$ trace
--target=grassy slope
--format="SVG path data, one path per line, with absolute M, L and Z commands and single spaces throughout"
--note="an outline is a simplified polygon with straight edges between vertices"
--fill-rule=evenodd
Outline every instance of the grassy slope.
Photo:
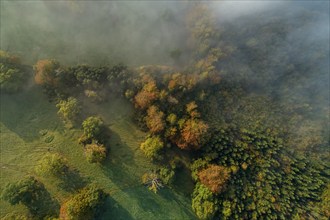
M 195 219 L 190 208 L 190 199 L 169 189 L 165 188 L 158 194 L 154 194 L 139 183 L 141 175 L 152 168 L 152 164 L 148 162 L 139 149 L 139 144 L 143 139 L 145 134 L 139 131 L 130 121 L 131 105 L 124 100 L 117 98 L 110 98 L 109 102 L 99 106 L 90 103 L 86 111 L 92 114 L 100 114 L 109 126 L 111 130 L 111 150 L 104 167 L 94 164 L 90 164 L 85 160 L 82 147 L 76 142 L 82 131 L 73 129 L 66 130 L 56 114 L 56 109 L 42 94 L 40 88 L 32 88 L 26 92 L 16 95 L 1 95 L 1 164 L 1 178 L 0 183 L 1 191 L 7 182 L 14 181 L 29 173 L 34 175 L 34 168 L 40 158 L 48 151 L 59 152 L 67 158 L 72 168 L 77 170 L 71 181 L 77 183 L 95 181 L 111 195 L 106 204 L 106 210 L 103 219 L 158 219 Z M 61 203 L 68 197 L 73 190 L 73 184 L 64 186 L 58 179 L 38 177 L 45 185 L 51 194 Z M 27 215 L 27 211 L 22 205 L 10 206 L 7 202 L 0 200 L 1 218 L 16 213 L 22 215 Z M 49 137 L 55 137 L 49 144 L 44 141 Z M 43 137 L 39 132 L 46 129 L 48 132 Z

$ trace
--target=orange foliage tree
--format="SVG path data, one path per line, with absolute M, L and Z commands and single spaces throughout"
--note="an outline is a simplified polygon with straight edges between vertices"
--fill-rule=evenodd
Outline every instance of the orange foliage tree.
M 164 130 L 164 126 L 165 128 L 163 117 L 164 117 L 164 113 L 158 109 L 158 107 L 154 105 L 153 105 L 148 108 L 148 109 L 146 118 L 145 118 L 147 126 L 152 134 L 158 133 Z
M 181 130 L 181 137 L 177 143 L 178 147 L 182 149 L 188 149 L 192 148 L 195 149 L 199 149 L 201 146 L 202 141 L 203 137 L 206 133 L 208 128 L 207 124 L 200 120 L 194 119 L 189 119 L 184 122 L 184 123 Z
M 214 165 L 210 165 L 210 166 L 203 170 L 202 170 L 198 173 L 198 177 L 202 184 L 206 186 L 208 188 L 214 193 L 219 193 L 224 190 L 227 181 L 229 180 L 230 176 L 230 170 L 227 168 L 222 166 Z
M 157 88 L 156 83 L 154 80 L 150 80 L 150 81 L 146 83 L 140 92 L 138 92 L 134 99 L 136 108 L 137 107 L 143 109 L 147 108 L 152 102 L 158 98 L 159 94 L 159 92 Z
M 45 59 L 47 60 L 40 60 L 34 65 L 35 75 L 34 79 L 35 79 L 36 84 L 41 84 L 39 85 L 48 84 L 53 86 L 56 85 L 58 78 L 57 80 L 56 74 L 57 76 L 57 71 L 59 70 L 60 66 L 59 62 L 58 62 L 54 60 L 49 60 Z

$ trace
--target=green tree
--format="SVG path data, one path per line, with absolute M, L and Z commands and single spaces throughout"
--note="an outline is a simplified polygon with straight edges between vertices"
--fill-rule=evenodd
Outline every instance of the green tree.
M 58 104 L 56 106 L 59 110 L 58 109 L 58 114 L 62 117 L 65 122 L 72 126 L 78 119 L 79 113 L 80 115 L 81 108 L 77 99 L 73 97 L 70 97 L 66 100 L 60 100 Z
M 197 183 L 195 187 L 194 191 L 192 195 L 192 207 L 197 216 L 201 219 L 212 219 L 215 213 L 218 209 L 217 199 L 209 189 L 203 185 L 199 183 Z
M 39 161 L 39 165 L 36 168 L 36 172 L 44 176 L 51 175 L 59 177 L 66 175 L 69 169 L 67 162 L 64 157 L 57 153 L 48 153 Z
M 163 149 L 164 145 L 164 144 L 160 137 L 158 136 L 150 136 L 152 137 L 148 137 L 140 146 L 141 149 L 149 159 L 160 159 L 161 157 L 159 153 Z
M 102 140 L 102 136 L 104 135 L 105 130 L 105 126 L 103 120 L 98 116 L 92 116 L 90 117 L 89 117 L 83 121 L 82 125 L 84 133 L 88 139 L 94 139 L 99 141 Z
M 4 51 L 0 51 L 0 87 L 2 92 L 11 93 L 13 93 L 19 91 L 23 86 L 23 85 L 27 78 L 27 76 L 24 71 L 21 65 L 16 57 L 9 54 Z
M 32 214 L 41 218 L 47 215 L 54 214 L 54 210 L 58 210 L 58 205 L 56 201 L 52 199 L 50 195 L 47 191 L 42 183 L 37 180 L 32 176 L 27 176 L 17 182 L 7 184 L 4 188 L 2 192 L 1 198 L 7 201 L 13 205 L 21 203 L 27 207 Z
M 62 205 L 60 211 L 60 219 L 67 220 L 91 220 L 96 218 L 100 214 L 102 206 L 103 206 L 107 195 L 104 191 L 93 184 L 92 184 L 80 190 L 77 194 L 72 196 L 69 200 Z

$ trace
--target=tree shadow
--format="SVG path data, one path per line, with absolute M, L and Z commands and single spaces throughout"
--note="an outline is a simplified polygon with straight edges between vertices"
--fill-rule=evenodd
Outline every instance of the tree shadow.
M 41 87 L 33 86 L 25 91 L 20 93 L 10 95 L 8 94 L 1 94 L 1 105 L 0 118 L 2 123 L 10 130 L 16 134 L 22 139 L 27 142 L 31 142 L 40 138 L 40 130 L 56 130 L 60 132 L 64 131 L 62 122 L 59 119 L 56 112 L 56 108 L 53 103 L 49 103 L 46 98 L 42 93 Z
M 39 189 L 36 191 L 34 197 L 37 199 L 32 199 L 31 201 L 27 202 L 22 202 L 27 208 L 29 211 L 34 217 L 34 219 L 42 219 L 46 216 L 58 216 L 60 206 L 57 200 L 54 199 L 44 186 L 43 184 L 40 184 Z
M 59 177 L 60 181 L 60 182 L 58 185 L 59 187 L 68 192 L 73 192 L 78 190 L 86 186 L 88 182 L 88 181 L 80 176 L 79 171 L 71 169 L 70 169 L 65 173 L 66 174 Z
M 102 213 L 102 217 L 101 219 L 123 220 L 132 220 L 134 219 L 129 212 L 125 209 L 115 200 L 110 196 L 108 196 L 105 202 L 104 209 Z M 106 206 L 106 210 L 105 208 Z

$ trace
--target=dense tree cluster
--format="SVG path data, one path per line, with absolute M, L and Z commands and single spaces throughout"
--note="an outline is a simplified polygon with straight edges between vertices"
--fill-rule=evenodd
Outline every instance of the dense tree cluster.
M 258 133 L 245 130 L 233 129 L 227 130 L 216 130 L 208 144 L 209 148 L 204 148 L 204 164 L 199 161 L 194 167 L 198 170 L 198 176 L 200 183 L 206 186 L 214 195 L 217 200 L 219 210 L 214 214 L 220 218 L 238 219 L 242 217 L 250 219 L 261 219 L 267 217 L 273 219 L 286 219 L 296 215 L 302 217 L 313 214 L 312 202 L 319 202 L 321 193 L 324 187 L 325 181 L 321 168 L 309 162 L 305 159 L 292 155 L 285 151 L 284 144 L 280 139 L 274 137 L 268 133 Z M 219 190 L 219 186 L 223 186 L 226 181 L 226 187 L 225 191 Z M 210 165 L 205 169 L 207 163 L 214 163 L 219 165 Z

